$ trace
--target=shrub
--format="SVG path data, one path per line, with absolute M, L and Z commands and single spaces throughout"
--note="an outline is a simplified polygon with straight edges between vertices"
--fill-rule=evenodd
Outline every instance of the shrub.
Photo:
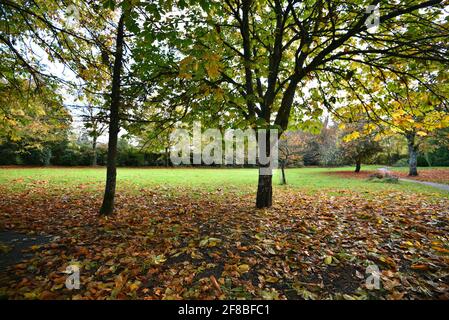
M 393 183 L 395 184 L 399 182 L 399 181 L 398 177 L 394 176 L 390 176 L 381 178 L 377 177 L 371 177 L 367 179 L 371 182 L 380 183 Z

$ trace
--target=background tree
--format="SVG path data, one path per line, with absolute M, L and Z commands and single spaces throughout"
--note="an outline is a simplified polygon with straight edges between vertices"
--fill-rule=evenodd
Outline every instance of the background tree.
M 139 140 L 139 148 L 148 152 L 154 152 L 161 155 L 160 156 L 157 161 L 163 161 L 165 167 L 169 167 L 171 163 L 170 162 L 170 156 L 171 144 L 170 135 L 173 129 L 174 128 L 166 128 L 162 129 L 154 126 L 147 126 L 145 131 L 141 132 L 138 136 Z
M 301 152 L 304 148 L 305 142 L 301 137 L 301 133 L 292 131 L 290 132 L 285 132 L 281 138 L 278 145 L 279 149 L 279 161 L 281 168 L 281 184 L 285 185 L 287 182 L 285 172 L 285 168 L 290 165 L 298 164 L 298 163 L 302 164 L 302 159 Z
M 356 173 L 360 172 L 362 162 L 369 159 L 382 150 L 380 143 L 376 139 L 377 132 L 372 132 L 361 134 L 359 132 L 363 131 L 367 124 L 362 122 L 360 123 L 345 125 L 341 133 L 343 137 L 342 141 L 339 146 L 339 149 L 344 159 L 355 163 L 355 171 Z
M 367 71 L 363 77 L 370 78 L 371 82 L 367 82 L 360 86 L 358 93 L 354 91 L 352 101 L 338 111 L 347 119 L 359 119 L 364 118 L 381 127 L 385 133 L 403 135 L 407 142 L 409 158 L 409 175 L 414 176 L 418 175 L 417 169 L 418 153 L 423 142 L 432 132 L 449 126 L 449 114 L 447 94 L 446 73 L 442 64 L 438 63 L 396 63 L 394 72 L 389 70 L 381 72 L 374 70 Z M 372 132 L 377 126 L 371 125 L 365 133 Z M 414 76 L 404 76 L 406 74 Z
M 91 165 L 96 167 L 97 163 L 97 148 L 98 138 L 105 132 L 107 128 L 107 124 L 105 121 L 106 117 L 103 110 L 98 108 L 93 105 L 82 106 L 82 117 L 84 129 L 86 130 L 87 134 L 91 141 L 92 153 L 92 158 Z

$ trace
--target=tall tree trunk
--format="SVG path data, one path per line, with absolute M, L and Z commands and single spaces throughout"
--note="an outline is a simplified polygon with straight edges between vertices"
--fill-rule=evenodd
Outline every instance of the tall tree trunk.
M 265 175 L 261 174 L 262 172 L 261 168 L 259 168 L 258 191 L 257 189 L 256 207 L 259 208 L 264 208 L 271 207 L 272 203 L 272 175 Z
M 168 167 L 169 167 L 169 149 L 167 146 L 165 149 L 165 166 Z
M 119 116 L 120 94 L 122 61 L 123 57 L 124 27 L 124 13 L 121 14 L 119 21 L 117 31 L 115 59 L 113 69 L 113 74 L 111 96 L 111 100 L 109 126 L 108 157 L 107 158 L 107 173 L 105 191 L 102 206 L 100 210 L 100 215 L 111 215 L 114 210 L 114 202 L 116 187 L 116 169 L 117 147 L 119 127 Z
M 430 159 L 429 154 L 428 152 L 425 152 L 424 155 L 426 161 L 429 167 L 432 167 L 432 164 Z
M 355 172 L 358 173 L 360 172 L 361 168 L 361 160 L 359 159 L 356 160 L 356 165 Z
M 417 167 L 418 147 L 415 143 L 415 133 L 410 133 L 405 137 L 407 138 L 409 155 L 409 176 L 418 176 Z
M 93 137 L 92 146 L 92 153 L 93 151 L 92 158 L 92 166 L 96 166 L 97 164 L 97 136 L 95 136 Z
M 282 175 L 281 180 L 282 178 L 281 183 L 282 185 L 286 185 L 287 184 L 285 174 L 285 162 L 283 161 L 281 161 L 281 173 Z
M 270 136 L 269 130 L 267 130 L 263 139 L 265 139 L 265 156 L 270 160 L 267 164 L 261 163 L 261 153 L 258 154 L 259 158 L 259 169 L 258 186 L 256 200 L 256 208 L 264 208 L 271 207 L 272 203 L 272 171 L 270 166 L 272 161 L 271 157 L 271 153 Z M 258 148 L 260 148 L 262 142 L 259 138 L 258 143 Z

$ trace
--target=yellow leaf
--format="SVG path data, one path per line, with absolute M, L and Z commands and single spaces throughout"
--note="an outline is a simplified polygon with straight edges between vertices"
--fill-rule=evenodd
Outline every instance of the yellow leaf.
M 219 60 L 221 58 L 216 54 L 207 54 L 203 57 L 206 61 L 205 68 L 208 75 L 211 79 L 214 79 L 218 77 L 220 73 L 220 68 L 221 68 Z
M 132 283 L 129 287 L 130 291 L 136 291 L 139 287 L 139 283 L 137 282 Z
M 191 71 L 193 59 L 193 57 L 189 56 L 187 56 L 179 62 L 179 77 L 186 79 L 191 79 L 192 77 Z
M 243 273 L 248 272 L 250 268 L 249 265 L 245 264 L 242 264 L 238 266 L 238 269 L 239 273 Z
M 347 135 L 342 139 L 346 142 L 348 142 L 354 140 L 355 140 L 360 137 L 360 133 L 356 131 L 354 132 L 353 132 Z
M 402 109 L 399 109 L 393 113 L 392 114 L 393 118 L 398 118 L 407 113 Z
M 37 293 L 33 292 L 26 292 L 28 293 L 24 293 L 24 297 L 27 299 L 37 299 L 38 297 Z
M 271 276 L 267 276 L 265 280 L 267 281 L 265 282 L 274 283 L 278 282 L 279 279 L 275 277 Z
M 165 256 L 162 253 L 161 255 L 155 256 L 153 260 L 153 263 L 157 265 L 164 263 L 166 260 Z

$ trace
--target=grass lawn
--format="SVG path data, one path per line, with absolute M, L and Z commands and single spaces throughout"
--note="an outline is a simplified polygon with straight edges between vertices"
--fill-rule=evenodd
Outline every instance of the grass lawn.
M 353 167 L 332 169 L 314 168 L 287 169 L 287 186 L 279 186 L 279 171 L 274 178 L 274 202 L 272 208 L 259 210 L 254 207 L 258 171 L 254 169 L 169 169 L 119 168 L 118 173 L 118 187 L 115 216 L 106 218 L 98 217 L 105 175 L 105 168 L 0 168 L 0 296 L 12 299 L 329 299 L 449 299 L 449 193 L 426 186 L 404 182 L 394 184 L 369 182 L 364 179 L 345 178 L 332 173 Z M 70 290 L 65 287 L 66 269 L 70 264 L 80 267 L 80 290 Z M 381 286 L 373 291 L 367 285 L 367 267 L 378 267 Z M 19 252 L 13 237 L 23 239 Z M 375 170 L 373 165 L 365 170 Z
M 214 191 L 218 189 L 240 193 L 253 193 L 257 185 L 258 169 L 174 169 L 132 168 L 118 168 L 118 189 L 137 192 L 142 188 L 170 189 L 176 192 L 177 190 L 197 192 L 206 191 Z M 345 167 L 341 168 L 302 168 L 286 169 L 288 186 L 280 186 L 280 173 L 277 169 L 272 181 L 276 189 L 298 189 L 302 192 L 313 193 L 318 191 L 331 193 L 336 193 L 349 190 L 367 194 L 371 191 L 400 191 L 424 194 L 429 196 L 448 197 L 447 192 L 437 190 L 431 187 L 404 182 L 398 184 L 374 183 L 361 179 L 352 179 L 331 175 L 327 173 L 344 170 L 353 171 L 353 167 Z M 19 191 L 30 187 L 41 186 L 47 188 L 76 188 L 76 187 L 97 189 L 103 186 L 106 172 L 104 168 L 57 168 L 0 168 L 0 186 Z M 365 166 L 363 170 L 375 170 L 379 166 Z

